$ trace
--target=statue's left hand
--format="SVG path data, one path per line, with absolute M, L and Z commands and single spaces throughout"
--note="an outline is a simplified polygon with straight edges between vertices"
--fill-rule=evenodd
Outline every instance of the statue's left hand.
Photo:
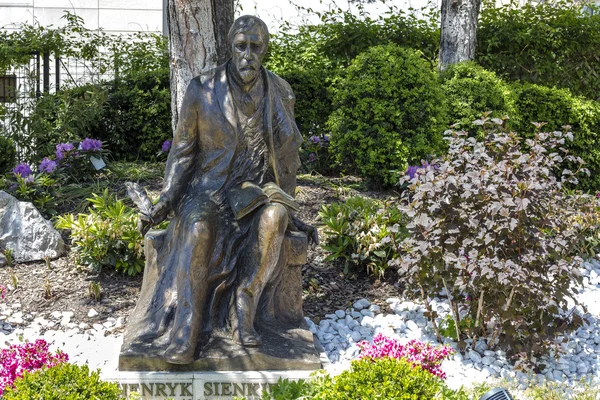
M 308 240 L 309 244 L 319 245 L 318 231 L 316 227 L 305 223 L 296 217 L 294 215 L 293 221 L 297 228 L 302 232 L 306 233 Z

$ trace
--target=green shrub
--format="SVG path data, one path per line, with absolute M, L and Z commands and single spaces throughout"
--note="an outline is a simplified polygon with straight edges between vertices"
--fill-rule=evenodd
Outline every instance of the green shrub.
M 491 112 L 491 116 L 500 118 L 506 115 L 516 116 L 513 96 L 509 86 L 492 72 L 487 70 L 473 62 L 465 62 L 449 66 L 445 71 L 441 72 L 442 89 L 447 100 L 450 123 L 459 123 L 464 128 L 472 128 L 472 122 L 477 119 L 485 112 Z
M 108 189 L 104 189 L 102 196 L 94 194 L 88 200 L 92 205 L 89 214 L 69 214 L 57 217 L 56 228 L 71 230 L 72 250 L 75 255 L 77 263 L 89 266 L 96 270 L 100 270 L 104 266 L 109 266 L 129 275 L 135 275 L 141 272 L 144 264 L 143 243 L 143 238 L 137 227 L 137 212 L 126 205 L 115 197 L 108 194 Z
M 45 156 L 53 152 L 53 146 L 62 142 L 77 142 L 87 137 L 102 138 L 117 157 L 152 159 L 158 151 L 162 139 L 171 137 L 169 76 L 167 40 L 163 35 L 143 33 L 117 36 L 84 28 L 83 19 L 66 11 L 65 16 L 66 24 L 57 28 L 25 25 L 15 32 L 0 31 L 0 72 L 30 63 L 32 51 L 59 55 L 86 62 L 86 79 L 95 83 L 74 82 L 69 74 L 65 74 L 58 93 L 45 93 L 39 98 L 20 98 L 14 108 L 0 110 L 7 125 L 0 134 L 11 137 L 28 162 L 37 163 Z M 105 82 L 106 76 L 114 76 L 113 82 Z
M 142 72 L 120 78 L 109 85 L 107 106 L 102 116 L 102 129 L 97 136 L 107 143 L 108 149 L 117 160 L 153 160 L 161 148 L 161 144 L 167 139 L 171 139 L 172 135 L 169 72 L 169 68 L 162 68 L 157 70 Z
M 12 140 L 3 136 L 0 136 L 0 175 L 10 172 L 16 164 L 17 157 L 15 144 Z
M 335 110 L 328 122 L 331 129 L 331 148 L 337 163 L 349 173 L 358 173 L 376 187 L 390 186 L 398 182 L 398 171 L 405 171 L 408 163 L 419 164 L 421 160 L 442 150 L 442 132 L 446 124 L 445 103 L 439 83 L 431 66 L 421 58 L 417 51 L 401 48 L 395 45 L 376 46 L 358 56 L 348 68 L 346 76 L 335 96 Z
M 419 18 L 414 14 L 407 14 L 391 5 L 393 11 L 377 19 L 373 19 L 363 14 L 355 15 L 346 10 L 335 8 L 321 15 L 321 24 L 300 26 L 297 30 L 288 25 L 284 25 L 279 33 L 272 38 L 265 66 L 289 82 L 296 96 L 296 122 L 306 141 L 313 136 L 324 137 L 330 134 L 330 129 L 326 123 L 333 110 L 333 99 L 336 89 L 340 84 L 346 68 L 357 55 L 376 45 L 394 43 L 401 46 L 421 49 L 424 58 L 434 65 L 439 45 L 439 31 L 436 27 L 436 16 L 440 11 L 422 10 Z M 319 163 L 310 162 L 308 156 L 314 151 L 307 151 L 303 161 L 306 170 L 327 174 L 335 172 L 327 162 L 329 157 L 325 154 L 319 154 Z
M 108 95 L 105 88 L 100 85 L 89 84 L 83 86 L 63 90 L 56 93 L 47 93 L 43 95 L 35 102 L 33 110 L 28 117 L 28 134 L 26 140 L 21 140 L 19 144 L 26 150 L 28 160 L 34 164 L 38 163 L 45 157 L 54 153 L 56 145 L 60 143 L 79 142 L 88 137 L 99 138 L 99 133 L 102 129 L 102 116 L 106 111 Z
M 315 386 L 312 381 L 308 381 L 301 379 L 297 381 L 279 378 L 278 383 L 270 387 L 270 392 L 264 391 L 262 395 L 262 400 L 291 400 L 312 398 L 310 397 L 315 394 Z
M 31 135 L 29 151 L 32 160 L 39 161 L 43 157 L 54 152 L 56 144 L 66 142 L 77 142 L 87 137 L 98 138 L 106 144 L 106 148 L 114 158 L 122 160 L 151 160 L 155 158 L 163 141 L 172 137 L 170 100 L 169 69 L 145 71 L 123 76 L 116 80 L 101 84 L 90 84 L 80 87 L 62 90 L 54 94 L 46 94 L 37 101 L 33 112 L 29 118 Z
M 33 372 L 25 372 L 22 378 L 16 379 L 13 387 L 7 388 L 3 394 L 3 400 L 116 400 L 120 398 L 121 390 L 117 383 L 101 382 L 98 371 L 90 373 L 89 367 L 64 363 L 51 368 L 46 368 Z
M 413 367 L 403 359 L 382 358 L 374 361 L 364 359 L 352 362 L 351 369 L 343 372 L 334 378 L 326 378 L 317 382 L 317 392 L 313 398 L 315 400 L 344 400 L 384 399 L 388 400 L 413 399 L 434 399 L 444 386 L 443 381 L 437 377 L 419 367 Z
M 561 1 L 547 2 L 526 2 L 521 6 L 513 2 L 503 5 L 488 2 L 480 14 L 477 32 L 476 61 L 485 68 L 494 71 L 506 80 L 526 82 L 571 89 L 575 93 L 600 101 L 600 58 L 597 53 L 600 46 L 600 14 L 597 9 L 593 14 L 582 10 L 586 2 Z
M 547 131 L 562 130 L 562 126 L 570 125 L 574 136 L 574 141 L 564 143 L 571 155 L 581 157 L 586 163 L 585 167 L 591 172 L 590 176 L 579 176 L 580 182 L 577 188 L 595 193 L 600 189 L 600 148 L 598 144 L 600 140 L 600 102 L 591 101 L 581 97 L 573 96 L 568 89 L 550 88 L 533 84 L 514 84 L 513 89 L 520 120 L 516 128 L 526 137 L 532 138 L 537 127 L 531 122 L 547 123 L 543 129 Z M 573 168 L 573 163 L 562 163 L 559 168 Z
M 348 273 L 350 266 L 364 266 L 369 273 L 379 276 L 383 276 L 388 267 L 388 260 L 397 257 L 395 244 L 390 240 L 384 242 L 382 239 L 393 234 L 395 240 L 402 241 L 406 232 L 404 216 L 393 203 L 380 201 L 358 196 L 354 196 L 341 203 L 334 203 L 328 206 L 324 205 L 318 214 L 325 225 L 325 243 L 321 246 L 330 253 L 325 261 L 344 260 L 344 272 Z
M 564 330 L 566 326 L 554 326 L 554 319 L 560 309 L 567 309 L 567 299 L 573 299 L 575 285 L 581 284 L 581 276 L 578 270 L 581 243 L 585 237 L 586 226 L 580 223 L 587 215 L 571 197 L 564 194 L 564 185 L 575 178 L 572 172 L 564 170 L 558 178 L 552 174 L 564 156 L 562 148 L 565 141 L 572 139 L 571 132 L 538 133 L 526 141 L 525 150 L 521 150 L 521 138 L 513 132 L 508 133 L 499 126 L 489 129 L 490 120 L 482 120 L 486 134 L 483 141 L 478 141 L 464 132 L 448 131 L 449 150 L 446 157 L 432 162 L 432 166 L 419 170 L 402 198 L 408 203 L 403 209 L 411 220 L 406 226 L 410 236 L 403 242 L 401 258 L 391 261 L 408 287 L 420 287 L 430 296 L 445 289 L 449 292 L 454 327 L 459 329 L 458 339 L 484 337 L 493 348 L 499 339 L 501 346 L 512 355 L 536 356 L 546 351 L 553 343 L 553 336 Z M 425 299 L 426 295 L 408 290 L 407 294 Z M 493 124 L 502 124 L 501 120 L 492 120 Z M 459 310 L 468 311 L 461 316 Z

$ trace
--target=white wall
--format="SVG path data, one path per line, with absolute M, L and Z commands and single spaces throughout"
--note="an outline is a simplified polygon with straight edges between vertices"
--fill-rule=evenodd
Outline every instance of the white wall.
M 23 23 L 31 24 L 36 22 L 43 26 L 51 25 L 59 26 L 65 23 L 61 18 L 67 10 L 82 17 L 87 28 L 94 30 L 100 28 L 109 33 L 123 33 L 143 31 L 150 32 L 163 32 L 163 0 L 0 0 L 0 27 L 7 29 L 18 29 L 19 25 Z

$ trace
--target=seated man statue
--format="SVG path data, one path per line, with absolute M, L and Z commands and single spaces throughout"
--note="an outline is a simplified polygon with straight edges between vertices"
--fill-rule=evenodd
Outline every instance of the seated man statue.
M 257 316 L 257 308 L 276 271 L 285 236 L 291 232 L 305 232 L 309 240 L 317 241 L 316 229 L 298 220 L 292 213 L 298 209 L 294 199 L 299 157 L 298 153 L 302 138 L 294 120 L 293 108 L 295 98 L 289 84 L 261 66 L 270 38 L 264 22 L 253 16 L 243 16 L 235 21 L 228 35 L 233 57 L 224 64 L 193 79 L 187 89 L 166 167 L 164 185 L 159 199 L 145 219 L 145 224 L 153 226 L 165 220 L 170 213 L 174 215 L 165 234 L 164 245 L 157 249 L 155 258 L 160 274 L 153 293 L 143 293 L 130 319 L 125 340 L 147 343 L 165 336 L 164 361 L 170 364 L 190 364 L 196 359 L 198 343 L 207 340 L 214 331 L 228 332 L 232 342 L 247 348 L 261 346 L 261 338 L 255 329 L 258 318 L 274 318 L 269 309 Z

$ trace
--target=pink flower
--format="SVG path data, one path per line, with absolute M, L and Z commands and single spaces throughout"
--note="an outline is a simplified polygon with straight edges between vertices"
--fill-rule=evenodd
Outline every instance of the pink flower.
M 395 358 L 403 358 L 413 365 L 413 367 L 418 366 L 438 377 L 445 379 L 446 375 L 441 369 L 441 362 L 455 352 L 450 346 L 443 346 L 435 347 L 430 344 L 421 342 L 416 340 L 411 340 L 404 346 L 395 340 L 379 334 L 373 339 L 373 344 L 363 341 L 358 344 L 361 349 L 360 358 L 367 358 L 374 359 L 386 357 Z
M 50 368 L 64 362 L 68 362 L 68 355 L 61 352 L 54 354 L 50 353 L 48 349 L 48 344 L 45 340 L 39 339 L 33 343 L 29 342 L 12 345 L 7 349 L 0 350 L 0 396 L 7 386 L 11 386 L 16 379 L 22 377 L 25 371 L 32 371 L 46 367 Z

